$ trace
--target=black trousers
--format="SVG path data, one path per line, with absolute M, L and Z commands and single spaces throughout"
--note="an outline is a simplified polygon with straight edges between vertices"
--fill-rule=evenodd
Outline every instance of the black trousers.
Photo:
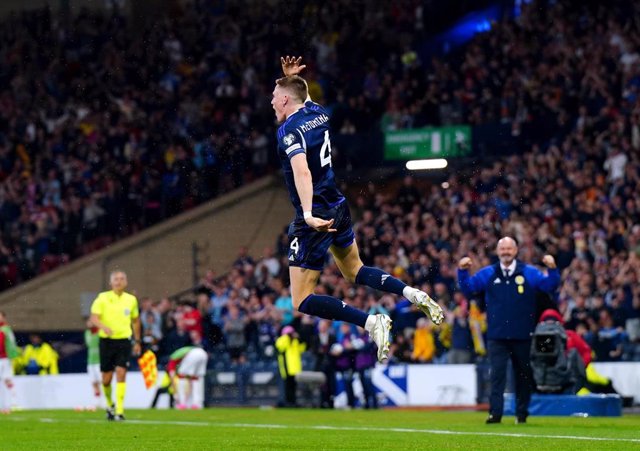
M 327 367 L 321 371 L 325 374 L 326 382 L 321 386 L 320 403 L 321 408 L 334 408 L 334 400 L 336 388 L 336 374 L 334 368 Z
M 169 397 L 169 407 L 173 409 L 174 407 L 174 395 L 169 392 L 169 388 L 167 387 L 161 387 L 157 389 L 156 393 L 151 405 L 151 408 L 156 408 L 157 403 L 161 394 L 167 394 Z
M 287 405 L 292 406 L 296 406 L 296 396 L 297 384 L 295 376 L 288 376 L 284 379 L 285 391 L 285 400 Z
M 371 379 L 371 369 L 367 368 L 358 370 L 358 372 L 362 386 L 365 403 L 365 408 L 367 409 L 371 408 L 376 409 L 378 408 L 378 404 L 374 386 Z
M 531 340 L 488 340 L 488 346 L 490 369 L 491 390 L 490 399 L 490 414 L 496 417 L 501 417 L 503 413 L 504 401 L 504 392 L 506 385 L 508 360 L 511 360 L 514 371 L 516 406 L 516 417 L 527 417 L 533 386 L 533 375 L 530 362 L 530 352 Z
M 353 378 L 354 374 L 352 369 L 342 370 L 341 373 L 345 390 L 347 395 L 348 405 L 354 409 L 356 401 L 355 396 L 353 389 Z

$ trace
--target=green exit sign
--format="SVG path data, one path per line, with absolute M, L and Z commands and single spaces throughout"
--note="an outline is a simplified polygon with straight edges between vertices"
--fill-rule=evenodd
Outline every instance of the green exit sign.
M 385 132 L 385 160 L 402 160 L 436 158 L 467 156 L 471 151 L 471 126 L 450 126 L 446 127 L 434 127 Z

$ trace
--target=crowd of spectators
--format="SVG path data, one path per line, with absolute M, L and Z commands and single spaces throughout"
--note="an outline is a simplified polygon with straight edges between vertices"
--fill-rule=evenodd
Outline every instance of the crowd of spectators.
M 258 20 L 259 4 L 244 12 L 246 16 L 233 20 L 223 12 L 198 6 L 209 2 L 196 2 L 190 7 L 141 25 L 113 10 L 109 13 L 84 11 L 66 20 L 46 9 L 16 13 L 5 18 L 0 29 L 0 279 L 0 291 L 207 200 L 269 170 L 273 118 L 268 98 L 278 62 L 272 44 L 293 34 L 290 30 L 271 37 L 268 27 L 281 25 L 288 19 Z M 240 14 L 232 9 L 229 13 L 237 18 Z
M 407 362 L 466 362 L 484 354 L 482 335 L 484 322 L 473 299 L 467 299 L 456 289 L 456 262 L 463 256 L 471 256 L 478 267 L 492 263 L 497 238 L 509 234 L 518 240 L 522 261 L 539 262 L 544 253 L 555 255 L 563 280 L 556 300 L 567 325 L 581 334 L 592 347 L 597 361 L 639 359 L 640 317 L 640 100 L 637 95 L 640 84 L 640 35 L 635 23 L 622 21 L 616 8 L 566 8 L 566 1 L 547 8 L 525 7 L 519 20 L 499 23 L 467 45 L 460 70 L 449 62 L 434 62 L 435 71 L 425 78 L 424 92 L 460 99 L 462 122 L 504 121 L 512 124 L 513 133 L 535 129 L 528 152 L 479 163 L 452 172 L 447 181 L 438 185 L 406 176 L 397 189 L 381 190 L 373 184 L 348 190 L 363 262 L 377 266 L 434 295 L 446 311 L 445 326 L 431 326 L 408 302 L 348 284 L 330 260 L 322 273 L 318 289 L 371 313 L 388 312 L 394 320 L 393 360 Z M 190 335 L 215 350 L 228 349 L 233 362 L 244 362 L 248 353 L 267 356 L 281 327 L 293 324 L 303 337 L 313 330 L 313 320 L 294 312 L 287 288 L 286 234 L 276 239 L 275 254 L 268 250 L 256 262 L 243 250 L 230 272 L 221 278 L 205 277 L 195 308 L 183 304 L 172 310 L 176 328 L 164 330 L 167 337 Z M 403 94 L 407 88 L 400 78 L 377 82 L 373 65 L 360 90 L 376 84 L 388 114 L 394 114 L 393 90 Z M 340 53 L 337 46 L 317 49 L 318 74 L 329 73 L 335 64 L 322 65 L 324 51 L 329 62 Z M 404 111 L 413 119 L 398 126 L 418 125 L 428 101 Z M 335 331 L 339 343 L 345 332 L 336 324 Z M 447 122 L 440 116 L 427 119 L 429 123 Z M 340 110 L 339 93 L 333 111 Z
M 269 101 L 274 79 L 279 75 L 279 57 L 283 51 L 313 56 L 306 74 L 314 100 L 325 101 L 334 109 L 334 128 L 347 133 L 374 127 L 385 110 L 380 75 L 390 68 L 380 63 L 388 57 L 396 70 L 404 66 L 400 56 L 425 34 L 425 26 L 442 25 L 437 18 L 454 14 L 459 5 L 440 11 L 433 5 L 407 0 L 378 5 L 362 1 L 338 0 L 316 4 L 300 1 L 287 2 L 282 9 L 268 0 L 220 3 L 196 0 L 176 3 L 163 14 L 147 18 L 127 17 L 115 8 L 105 11 L 83 10 L 75 16 L 60 15 L 45 8 L 11 14 L 3 19 L 0 34 L 0 257 L 0 290 L 6 289 L 189 208 L 272 170 L 275 164 L 273 114 Z M 296 20 L 305 31 L 302 36 L 291 23 Z
M 293 52 L 312 54 L 307 76 L 313 98 L 327 103 L 333 111 L 333 128 L 344 133 L 369 130 L 381 116 L 420 109 L 425 71 L 410 46 L 424 31 L 425 17 L 420 2 L 405 1 L 381 9 L 362 2 L 335 1 L 317 5 L 289 2 L 285 14 L 260 2 L 239 3 L 218 9 L 197 1 L 140 27 L 114 10 L 109 13 L 84 12 L 65 20 L 46 9 L 15 14 L 5 18 L 0 37 L 0 58 L 2 62 L 0 104 L 0 289 L 5 289 L 184 210 L 268 171 L 273 158 L 273 119 L 268 100 L 283 43 Z M 291 17 L 298 17 L 308 35 L 298 37 L 290 23 Z M 404 122 L 398 126 L 420 125 L 420 121 Z M 449 73 L 438 71 L 442 81 Z
M 466 173 L 456 174 L 440 185 L 417 183 L 407 176 L 397 189 L 384 193 L 370 184 L 352 203 L 361 255 L 365 264 L 376 265 L 412 284 L 433 293 L 447 313 L 445 326 L 435 327 L 407 301 L 349 284 L 340 275 L 336 265 L 329 261 L 321 276 L 318 292 L 334 295 L 370 313 L 389 313 L 395 321 L 392 360 L 403 362 L 437 362 L 464 363 L 484 354 L 481 338 L 485 325 L 473 299 L 467 299 L 456 289 L 455 264 L 463 256 L 472 256 L 478 267 L 492 263 L 497 237 L 513 235 L 520 244 L 520 258 L 537 263 L 546 252 L 555 255 L 562 274 L 562 287 L 556 299 L 569 328 L 575 329 L 591 344 L 597 360 L 604 361 L 638 358 L 637 347 L 623 348 L 624 343 L 639 343 L 640 301 L 640 222 L 637 198 L 621 199 L 615 182 L 607 179 L 606 161 L 588 158 L 578 167 L 573 166 L 575 154 L 550 151 L 505 158 Z M 184 302 L 172 310 L 167 299 L 158 306 L 165 319 L 149 321 L 153 325 L 161 323 L 160 335 L 165 334 L 166 353 L 175 346 L 176 338 L 202 343 L 217 355 L 228 352 L 233 362 L 242 363 L 249 352 L 253 358 L 269 357 L 276 337 L 284 326 L 293 325 L 306 340 L 314 335 L 314 319 L 295 312 L 287 288 L 286 233 L 282 231 L 275 256 L 269 248 L 256 261 L 242 249 L 231 271 L 220 279 L 210 272 L 202 281 L 196 306 Z M 624 182 L 633 194 L 640 189 L 640 161 L 635 150 L 625 168 Z M 592 191 L 597 193 L 570 208 L 565 203 Z M 337 324 L 333 329 L 338 343 L 344 339 L 344 333 Z M 143 324 L 148 310 L 155 311 L 143 300 Z M 156 335 L 145 324 L 145 336 Z M 590 215 L 588 209 L 600 212 Z
M 430 31 L 440 30 L 464 5 L 463 1 L 441 9 L 434 3 L 406 0 L 380 4 L 363 1 L 335 0 L 318 4 L 292 0 L 281 8 L 267 0 L 211 4 L 202 0 L 176 2 L 166 14 L 148 18 L 126 17 L 116 9 L 101 12 L 84 10 L 74 16 L 63 16 L 45 9 L 15 13 L 3 19 L 0 34 L 0 253 L 0 291 L 189 208 L 271 170 L 275 162 L 272 112 L 269 101 L 274 78 L 280 74 L 278 60 L 282 52 L 305 55 L 311 96 L 330 107 L 334 131 L 347 134 L 377 129 L 381 118 L 385 128 L 424 124 L 424 120 L 402 120 L 428 107 L 421 92 L 435 92 L 425 73 L 437 73 L 440 81 L 451 75 L 437 63 L 427 72 L 414 51 Z M 452 120 L 469 120 L 466 114 L 452 113 Z M 456 74 L 450 86 L 462 85 Z
M 490 264 L 497 237 L 510 234 L 518 240 L 523 261 L 539 262 L 542 253 L 553 253 L 563 274 L 557 301 L 566 321 L 592 344 L 598 361 L 639 357 L 627 344 L 640 340 L 640 53 L 640 31 L 631 17 L 640 17 L 637 3 L 623 1 L 608 7 L 568 0 L 549 5 L 524 5 L 520 18 L 498 22 L 452 57 L 421 62 L 418 51 L 427 19 L 420 1 L 389 2 L 382 8 L 371 2 L 338 0 L 319 4 L 292 1 L 286 11 L 257 2 L 231 4 L 221 9 L 204 7 L 202 1 L 134 31 L 123 16 L 83 13 L 63 25 L 46 10 L 11 16 L 0 29 L 0 183 L 0 290 L 211 198 L 269 170 L 274 127 L 269 98 L 282 48 L 307 56 L 310 95 L 330 108 L 334 130 L 342 134 L 441 124 L 509 123 L 513 136 L 526 136 L 530 149 L 523 154 L 477 163 L 454 173 L 442 184 L 423 183 L 408 176 L 396 191 L 369 186 L 349 192 L 362 259 L 434 294 L 446 311 L 447 323 L 440 328 L 424 322 L 408 302 L 346 283 L 330 261 L 322 273 L 318 289 L 372 313 L 387 312 L 394 318 L 393 360 L 424 362 L 465 362 L 482 355 L 483 320 L 473 301 L 456 290 L 455 269 L 459 257 L 469 254 L 479 266 Z M 293 324 L 303 338 L 313 339 L 315 320 L 294 312 L 288 287 L 285 233 L 256 261 L 244 249 L 227 275 L 206 274 L 197 298 L 180 301 L 141 299 L 144 343 L 162 356 L 187 343 L 202 343 L 207 349 L 236 363 L 273 353 L 273 344 L 282 327 Z M 306 33 L 299 37 L 290 21 L 299 21 Z M 337 341 L 343 341 L 343 332 L 336 326 Z

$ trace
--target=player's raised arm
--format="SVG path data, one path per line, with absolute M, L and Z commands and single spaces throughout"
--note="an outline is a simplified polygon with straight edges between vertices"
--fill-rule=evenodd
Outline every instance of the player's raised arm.
M 299 75 L 306 67 L 306 65 L 300 65 L 302 57 L 297 57 L 287 56 L 285 57 L 281 57 L 281 63 L 283 74 L 287 76 Z M 312 100 L 308 93 L 305 103 Z
M 311 171 L 309 169 L 305 153 L 299 153 L 290 159 L 293 172 L 296 189 L 301 202 L 304 219 L 309 226 L 321 232 L 334 232 L 337 230 L 333 228 L 334 219 L 329 220 L 313 217 L 312 212 L 313 187 Z
M 306 65 L 300 65 L 302 57 L 295 57 L 287 56 L 285 57 L 281 57 L 281 64 L 283 72 L 285 76 L 299 75 L 306 67 Z

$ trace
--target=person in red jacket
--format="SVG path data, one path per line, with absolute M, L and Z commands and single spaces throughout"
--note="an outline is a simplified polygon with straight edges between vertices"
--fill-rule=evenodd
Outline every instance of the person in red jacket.
M 198 309 L 194 308 L 192 302 L 184 301 L 179 308 L 186 330 L 189 334 L 194 345 L 200 345 L 202 340 L 203 332 L 202 317 Z
M 586 382 L 577 393 L 580 395 L 592 393 L 617 393 L 613 387 L 610 379 L 600 375 L 592 364 L 592 350 L 588 343 L 575 331 L 564 328 L 567 336 L 566 350 L 567 354 L 571 349 L 575 349 L 580 356 L 584 363 L 586 375 Z M 553 309 L 548 309 L 543 311 L 540 317 L 540 322 L 549 321 L 556 321 L 564 326 L 564 322 L 560 313 Z

